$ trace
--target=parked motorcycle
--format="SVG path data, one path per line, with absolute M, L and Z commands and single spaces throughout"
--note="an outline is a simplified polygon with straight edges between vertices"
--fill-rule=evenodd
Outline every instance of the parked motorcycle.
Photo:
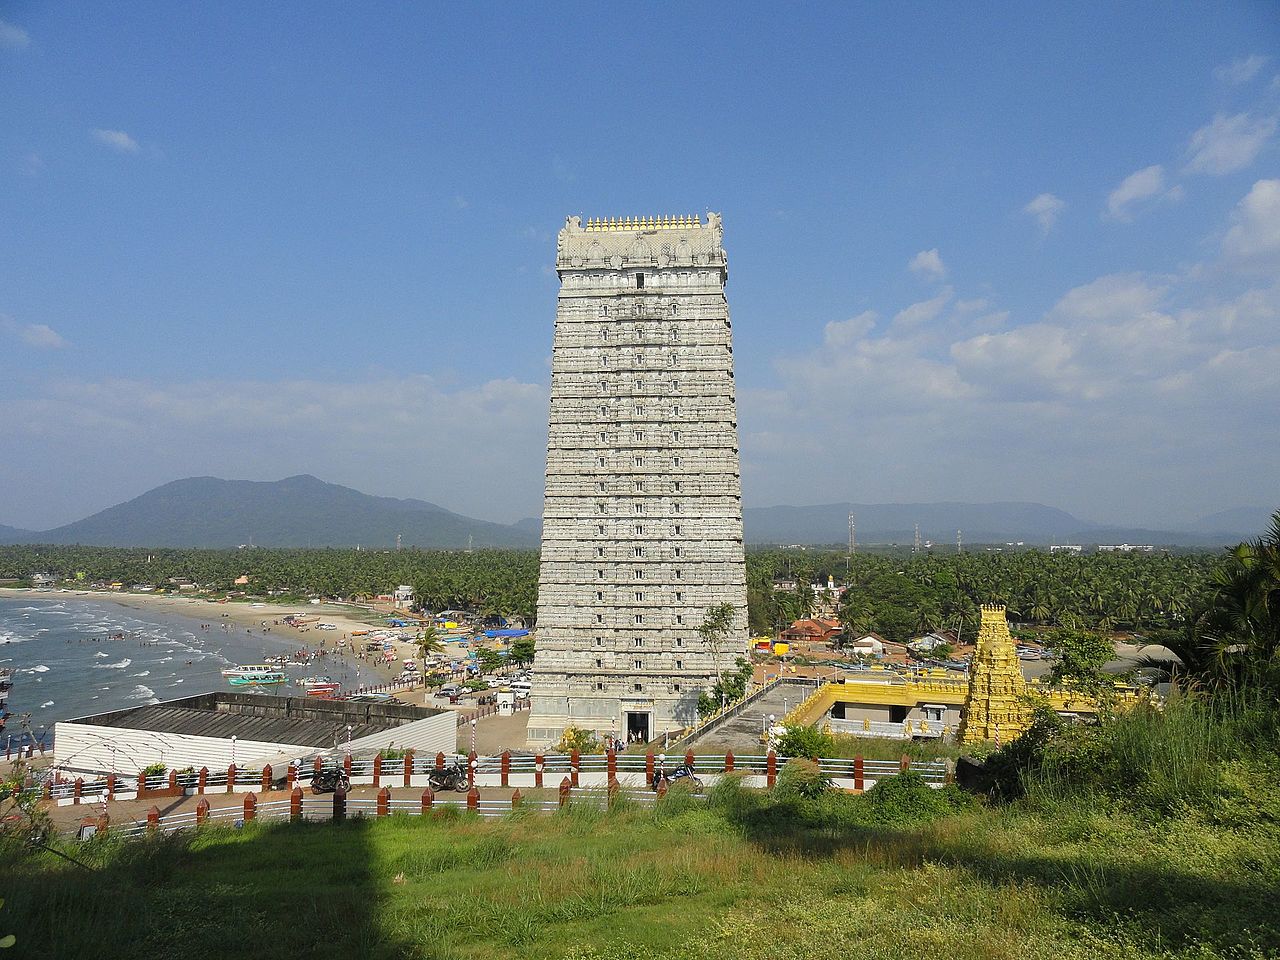
M 344 770 L 340 768 L 330 768 L 322 770 L 313 776 L 311 782 L 311 790 L 313 794 L 333 793 L 340 787 L 345 791 L 350 791 L 350 781 Z
M 669 789 L 674 783 L 684 782 L 691 792 L 698 793 L 703 790 L 703 783 L 695 774 L 693 769 L 685 764 L 668 773 L 661 769 L 656 772 L 652 786 L 652 790 L 656 792 L 661 784 L 665 782 Z
M 431 770 L 428 775 L 428 785 L 433 792 L 441 792 L 451 790 L 462 793 L 468 792 L 469 787 L 467 777 L 462 768 L 456 765 Z

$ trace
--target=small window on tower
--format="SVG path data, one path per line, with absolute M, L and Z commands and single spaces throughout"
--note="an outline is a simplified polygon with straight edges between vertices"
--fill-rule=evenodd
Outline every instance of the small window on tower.
M 683 615 L 677 614 L 676 617 L 676 622 L 679 626 L 683 624 Z M 682 646 L 682 641 L 677 638 L 676 645 L 678 646 Z
M 603 663 L 602 658 L 596 658 L 595 664 L 597 668 L 602 668 Z
M 676 638 L 675 643 L 676 647 L 683 647 L 683 638 Z M 678 622 L 682 622 L 682 617 L 677 617 Z
M 682 547 L 674 547 L 674 557 L 682 557 Z M 601 556 L 603 552 L 601 547 Z
M 597 691 L 604 691 L 604 686 L 603 682 L 597 682 L 596 687 Z
M 642 692 L 643 687 L 641 683 L 635 683 L 633 687 L 634 692 Z
M 644 579 L 644 573 L 643 569 L 635 569 L 635 579 Z
M 675 665 L 677 670 L 683 670 L 683 662 L 680 660 L 676 660 Z
M 673 691 L 678 693 L 681 692 L 681 686 L 678 682 L 673 685 Z
M 674 598 L 678 601 L 683 601 L 683 592 L 677 591 Z
M 604 579 L 605 573 L 603 569 L 597 569 L 597 579 Z
M 634 618 L 636 624 L 643 624 L 643 615 L 637 613 Z
M 604 597 L 602 591 L 596 591 L 596 597 L 597 601 L 603 601 Z
M 603 615 L 601 614 L 597 614 L 596 617 L 596 622 L 599 623 L 603 623 Z
M 636 277 L 638 289 L 643 289 L 645 277 L 643 273 L 637 273 Z
M 638 659 L 633 661 L 635 669 L 639 670 L 643 668 L 643 661 Z

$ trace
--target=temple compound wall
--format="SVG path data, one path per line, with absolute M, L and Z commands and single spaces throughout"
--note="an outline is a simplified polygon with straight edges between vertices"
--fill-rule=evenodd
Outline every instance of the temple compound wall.
M 552 355 L 552 379 L 532 707 L 528 733 L 530 745 L 556 742 L 568 725 L 632 739 L 650 740 L 695 722 L 698 695 L 714 684 L 717 658 L 722 669 L 731 668 L 747 646 L 746 590 L 731 328 L 725 292 L 727 269 L 720 216 L 711 213 L 705 222 L 695 216 L 586 221 L 571 216 L 558 236 L 557 266 L 560 282 Z M 717 655 L 697 634 L 708 608 L 723 604 L 734 607 L 734 625 Z

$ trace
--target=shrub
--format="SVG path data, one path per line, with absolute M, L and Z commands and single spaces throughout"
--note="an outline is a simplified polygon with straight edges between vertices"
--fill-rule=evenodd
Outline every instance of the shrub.
M 831 781 L 822 773 L 818 764 L 810 759 L 800 758 L 793 758 L 786 763 L 779 774 L 775 789 L 775 795 L 780 802 L 796 799 L 814 799 L 820 797 L 830 789 Z
M 821 757 L 829 754 L 833 739 L 828 735 L 811 726 L 789 725 L 782 736 L 778 738 L 775 748 L 776 752 L 786 757 Z
M 578 727 L 570 726 L 565 729 L 556 748 L 557 752 L 568 753 L 576 749 L 582 753 L 592 753 L 599 752 L 602 748 L 602 744 L 599 738 L 591 731 Z
M 158 776 L 165 773 L 168 768 L 164 763 L 159 762 L 148 765 L 141 770 L 141 774 L 148 778 Z
M 942 789 L 933 789 L 918 772 L 908 771 L 881 779 L 861 797 L 868 807 L 869 819 L 882 824 L 906 824 L 929 820 L 952 813 L 970 805 L 970 799 L 956 788 L 948 786 Z

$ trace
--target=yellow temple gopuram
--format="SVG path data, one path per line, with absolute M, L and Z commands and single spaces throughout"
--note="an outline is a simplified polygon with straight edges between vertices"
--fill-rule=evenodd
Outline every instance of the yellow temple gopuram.
M 1034 702 L 1045 703 L 1061 715 L 1088 717 L 1097 713 L 1098 701 L 1083 692 L 1024 679 L 1003 605 L 982 605 L 980 630 L 967 679 L 941 669 L 928 669 L 908 676 L 887 670 L 873 670 L 824 684 L 781 720 L 783 726 L 816 725 L 833 734 L 886 737 L 895 739 L 954 738 L 964 743 L 1006 742 L 1022 734 L 1029 724 Z M 1117 686 L 1116 702 L 1120 704 L 1138 699 L 1135 688 Z

